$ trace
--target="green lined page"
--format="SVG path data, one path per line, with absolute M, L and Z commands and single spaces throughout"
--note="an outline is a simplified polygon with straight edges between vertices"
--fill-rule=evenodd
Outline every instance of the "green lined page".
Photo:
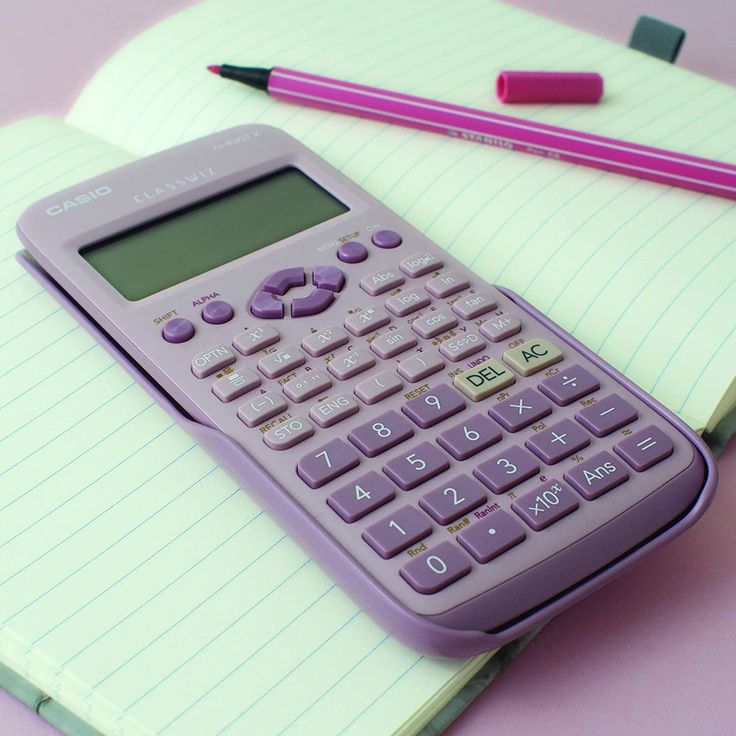
M 208 75 L 206 64 L 278 65 L 506 113 L 732 162 L 736 161 L 736 93 L 732 88 L 612 43 L 490 0 L 395 2 L 379 0 L 260 3 L 237 0 L 209 0 L 153 28 L 115 56 L 92 81 L 69 116 L 71 121 L 141 155 L 231 125 L 253 122 L 274 124 L 297 137 L 489 280 L 515 289 L 698 429 L 715 424 L 736 397 L 723 401 L 733 380 L 736 361 L 736 217 L 734 202 L 608 173 L 275 101 L 260 92 Z M 606 99 L 598 106 L 500 106 L 493 95 L 495 74 L 502 68 L 595 69 L 606 78 Z

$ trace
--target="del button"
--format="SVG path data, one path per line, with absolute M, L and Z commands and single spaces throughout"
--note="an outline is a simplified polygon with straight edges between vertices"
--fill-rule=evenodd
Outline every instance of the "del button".
M 480 401 L 515 382 L 514 374 L 495 359 L 488 359 L 482 363 L 454 377 L 453 385 L 472 401 Z
M 546 339 L 540 338 L 526 341 L 522 345 L 504 352 L 503 361 L 523 376 L 530 376 L 563 359 L 563 355 L 560 350 Z

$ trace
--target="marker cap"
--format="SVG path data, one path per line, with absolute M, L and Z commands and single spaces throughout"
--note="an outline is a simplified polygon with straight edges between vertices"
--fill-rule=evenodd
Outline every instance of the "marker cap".
M 556 72 L 534 71 L 514 71 L 504 70 L 499 73 L 496 82 L 496 90 L 499 100 L 504 103 L 598 103 L 603 94 L 603 79 L 600 74 L 593 72 Z

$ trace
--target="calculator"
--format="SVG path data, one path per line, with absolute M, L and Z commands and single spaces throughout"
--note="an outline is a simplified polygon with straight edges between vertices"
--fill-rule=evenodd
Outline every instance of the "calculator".
M 714 462 L 704 443 L 680 420 L 516 294 L 490 284 L 292 137 L 269 126 L 250 125 L 223 131 L 152 155 L 44 198 L 27 209 L 17 223 L 26 267 L 64 304 L 167 411 L 196 438 L 360 606 L 400 640 L 425 653 L 455 658 L 493 649 L 540 625 L 691 525 L 706 509 L 717 483 Z

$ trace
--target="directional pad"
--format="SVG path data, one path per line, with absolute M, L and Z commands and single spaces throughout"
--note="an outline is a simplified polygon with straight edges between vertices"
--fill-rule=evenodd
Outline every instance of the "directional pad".
M 339 292 L 343 287 L 345 282 L 345 278 L 344 274 L 340 268 L 333 266 L 320 266 L 314 268 L 312 275 L 312 281 L 315 286 L 321 289 L 326 289 L 335 292 Z
M 273 294 L 283 295 L 291 288 L 305 285 L 306 281 L 306 275 L 303 267 L 293 267 L 277 271 L 271 274 L 262 285 L 261 290 Z
M 307 297 L 294 299 L 291 305 L 291 317 L 297 317 L 308 316 L 320 313 L 330 306 L 334 298 L 333 292 L 329 290 L 316 288 Z

